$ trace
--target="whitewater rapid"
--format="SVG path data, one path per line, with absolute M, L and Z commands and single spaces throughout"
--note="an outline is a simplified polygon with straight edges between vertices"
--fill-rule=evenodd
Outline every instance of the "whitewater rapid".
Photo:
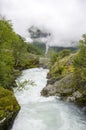
M 15 90 L 14 88 L 15 95 L 18 101 L 21 106 L 21 109 L 19 113 L 14 122 L 13 126 L 11 130 L 86 130 L 86 116 L 75 106 L 71 104 L 67 103 L 65 103 L 58 98 L 60 97 L 47 97 L 49 98 L 42 97 L 40 93 L 42 89 L 46 86 L 47 80 L 46 75 L 47 77 L 48 70 L 46 69 L 38 68 L 36 68 L 32 69 L 25 70 L 22 72 L 22 76 L 21 76 L 15 81 L 18 82 L 18 81 L 22 82 L 29 79 L 30 80 L 34 81 L 34 85 L 28 85 L 28 83 L 22 91 L 20 91 L 16 88 Z

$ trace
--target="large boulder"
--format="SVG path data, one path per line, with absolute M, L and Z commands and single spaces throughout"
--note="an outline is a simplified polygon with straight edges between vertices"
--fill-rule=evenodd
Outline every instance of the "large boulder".
M 43 89 L 41 92 L 42 97 L 43 96 L 47 96 L 45 97 L 50 96 L 58 96 L 62 97 L 60 98 L 69 102 L 74 102 L 78 105 L 82 107 L 85 106 L 86 106 L 86 86 L 77 86 L 75 81 L 77 80 L 75 79 L 73 73 L 71 73 L 67 75 L 61 79 L 56 81 L 53 83 L 52 83 L 49 81 L 51 84 L 46 84 L 48 85 L 44 88 Z
M 75 90 L 75 88 L 73 82 L 73 77 L 72 73 L 65 76 L 65 77 L 57 81 L 53 84 L 50 84 L 45 87 L 42 91 L 41 94 L 45 96 L 58 95 L 63 96 L 67 96 L 74 92 Z

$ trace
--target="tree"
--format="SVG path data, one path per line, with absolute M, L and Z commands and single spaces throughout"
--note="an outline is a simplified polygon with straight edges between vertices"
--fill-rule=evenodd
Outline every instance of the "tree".
M 75 72 L 75 76 L 78 80 L 78 82 L 81 82 L 86 83 L 86 34 L 84 34 L 82 38 L 79 42 L 79 50 L 74 59 L 73 66 L 74 64 Z
M 66 49 L 62 50 L 60 53 L 59 51 L 59 56 L 62 58 L 66 57 L 64 56 L 69 56 L 71 52 L 69 49 Z

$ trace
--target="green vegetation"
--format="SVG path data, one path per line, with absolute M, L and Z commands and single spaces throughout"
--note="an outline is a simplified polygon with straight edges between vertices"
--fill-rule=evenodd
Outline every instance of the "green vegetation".
M 60 52 L 66 49 L 66 50 L 70 50 L 72 52 L 76 52 L 78 48 L 76 47 L 66 47 L 54 46 L 50 46 L 48 52 L 49 50 L 49 53 L 53 51 L 56 52 Z
M 66 56 L 70 55 L 71 51 L 67 49 L 62 50 L 60 53 L 59 51 L 59 56 L 60 58 L 64 58 Z
M 20 107 L 16 99 L 12 90 L 12 87 L 15 86 L 16 86 L 15 81 L 16 78 L 21 74 L 21 70 L 24 69 L 36 67 L 40 66 L 39 65 L 39 59 L 40 51 L 34 46 L 30 44 L 25 42 L 24 38 L 23 38 L 19 35 L 15 33 L 12 27 L 12 26 L 11 22 L 6 20 L 2 18 L 0 20 L 0 122 L 0 129 L 5 129 L 5 127 L 9 129 L 9 127 L 11 124 L 11 123 L 15 117 L 18 112 L 20 108 Z M 20 85 L 20 89 L 22 89 L 22 87 L 28 82 L 24 81 L 26 82 L 19 84 Z M 32 84 L 34 83 L 30 82 L 28 83 Z M 3 120 L 3 124 L 2 122 Z
M 86 83 L 86 34 L 84 34 L 82 40 L 79 41 L 79 50 L 75 53 L 73 53 L 71 54 L 70 50 L 65 49 L 57 53 L 55 52 L 52 53 L 51 58 L 51 63 L 50 74 L 53 74 L 58 77 L 58 75 L 62 75 L 62 76 L 67 73 L 69 72 L 73 72 L 75 76 L 75 79 L 77 79 L 76 81 L 77 83 L 82 83 L 84 86 Z M 77 84 L 79 85 L 81 84 Z
M 68 50 L 64 50 L 58 53 L 53 53 L 53 54 L 51 58 L 51 62 L 50 71 L 48 75 L 48 76 L 50 79 L 49 83 L 53 84 L 50 91 L 46 93 L 54 95 L 59 93 L 63 98 L 69 100 L 67 101 L 72 101 L 76 103 L 80 106 L 86 106 L 86 34 L 84 34 L 82 39 L 79 42 L 79 48 L 76 53 L 70 53 L 70 51 Z M 45 88 L 44 91 L 45 92 L 49 90 L 50 89 Z M 55 91 L 51 92 L 52 91 L 52 87 L 54 91 L 54 87 L 55 89 Z
M 38 55 L 41 55 L 41 53 L 40 49 L 33 44 L 28 44 L 27 50 L 30 54 L 31 53 Z
M 51 61 L 51 65 L 52 65 L 56 62 L 57 62 L 61 59 L 65 57 L 70 55 L 71 51 L 67 49 L 65 49 L 59 52 L 54 52 L 56 51 L 49 52 L 51 53 L 47 55 L 50 57 Z
M 35 81 L 30 80 L 26 80 L 22 82 L 18 81 L 17 82 L 18 87 L 17 88 L 18 91 L 23 91 L 21 90 L 25 89 L 26 84 L 27 85 L 31 85 L 32 86 L 37 85 L 33 82 Z
M 58 59 L 51 68 L 49 74 L 51 77 L 60 78 L 65 76 L 66 74 L 71 73 L 74 71 L 74 68 L 72 63 L 73 61 L 74 54 L 71 55 L 63 57 L 65 58 L 59 58 L 58 56 Z
M 85 35 L 84 33 L 83 38 L 84 39 L 80 40 L 79 45 L 79 50 L 76 55 L 74 59 L 73 66 L 74 64 L 75 72 L 75 76 L 77 79 L 78 83 L 80 83 L 80 82 L 84 84 L 86 84 L 86 33 Z
M 81 83 L 80 82 L 84 84 L 82 85 L 86 84 L 86 33 L 85 35 L 84 33 L 83 38 L 84 39 L 80 40 L 79 45 L 79 49 L 76 53 L 72 53 L 71 55 L 70 50 L 65 49 L 57 53 L 55 52 L 52 53 L 51 58 L 51 64 L 50 73 L 48 74 L 53 75 L 56 77 L 63 76 L 68 73 L 70 72 L 74 73 L 75 77 L 77 83 Z
M 7 118 L 9 116 L 13 114 L 14 111 L 14 113 L 19 111 L 20 107 L 18 104 L 18 103 L 13 94 L 14 93 L 6 89 L 4 89 L 4 88 L 0 86 L 0 120 L 4 119 L 2 118 Z
M 38 56 L 34 55 L 32 55 L 35 54 L 40 54 L 38 50 L 34 47 L 29 44 L 26 43 L 22 37 L 14 32 L 12 26 L 11 22 L 6 20 L 2 18 L 0 21 L 0 85 L 6 88 L 10 89 L 13 84 L 14 80 L 20 73 L 19 71 L 23 69 L 29 68 L 36 67 L 38 66 L 39 62 Z M 34 53 L 32 54 L 31 53 L 32 53 Z
M 41 55 L 44 55 L 46 50 L 46 44 L 40 41 L 34 41 L 33 44 L 39 51 Z

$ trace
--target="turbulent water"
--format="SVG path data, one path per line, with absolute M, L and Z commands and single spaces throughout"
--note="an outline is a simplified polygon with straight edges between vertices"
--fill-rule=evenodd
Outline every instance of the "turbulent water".
M 86 130 L 86 118 L 80 110 L 76 107 L 70 104 L 60 101 L 58 97 L 51 97 L 45 98 L 40 95 L 41 90 L 44 88 L 47 82 L 46 75 L 47 77 L 48 70 L 40 68 L 36 68 L 34 69 L 24 70 L 21 77 L 20 77 L 16 80 L 22 82 L 29 79 L 30 80 L 34 81 L 35 85 L 33 86 L 27 84 L 23 90 L 21 91 L 17 90 L 13 90 L 15 91 L 15 95 L 18 101 L 21 106 L 21 109 L 16 119 L 15 120 L 12 130 Z

